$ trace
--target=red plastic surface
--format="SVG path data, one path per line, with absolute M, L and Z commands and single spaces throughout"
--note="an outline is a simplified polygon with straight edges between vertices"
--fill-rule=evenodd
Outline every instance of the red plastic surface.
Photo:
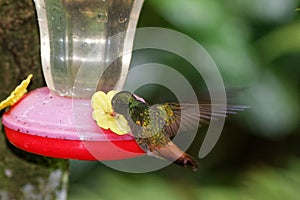
M 23 97 L 18 103 L 13 106 L 3 115 L 2 120 L 8 140 L 14 145 L 22 150 L 41 155 L 58 158 L 84 160 L 116 160 L 136 157 L 144 155 L 144 151 L 138 146 L 134 139 L 130 134 L 122 135 L 118 135 L 109 130 L 100 129 L 92 118 L 92 109 L 90 105 L 90 99 L 75 99 L 59 96 L 49 91 L 48 88 L 41 88 L 33 91 Z
M 139 156 L 144 155 L 144 151 L 140 149 L 134 140 L 121 141 L 123 140 L 108 142 L 110 141 L 91 141 L 69 140 L 64 139 L 50 138 L 38 136 L 23 133 L 4 127 L 8 140 L 15 146 L 25 151 L 41 155 L 46 156 L 57 158 L 69 159 L 84 160 L 117 160 L 136 157 Z

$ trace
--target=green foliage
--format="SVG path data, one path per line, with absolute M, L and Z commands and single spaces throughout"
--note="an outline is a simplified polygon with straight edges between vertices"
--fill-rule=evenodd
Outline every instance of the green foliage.
M 140 25 L 144 26 L 153 25 L 175 29 L 197 40 L 206 49 L 218 66 L 227 87 L 240 88 L 247 88 L 240 96 L 239 102 L 247 103 L 251 108 L 245 118 L 247 122 L 245 126 L 255 134 L 272 138 L 296 133 L 300 116 L 299 76 L 300 50 L 300 14 L 295 10 L 300 1 L 292 0 L 257 0 L 253 1 L 231 0 L 222 1 L 212 0 L 191 0 L 182 2 L 178 0 L 154 0 L 145 3 Z M 168 59 L 168 64 L 176 69 L 181 68 L 185 69 L 183 73 L 190 74 L 186 63 L 180 62 L 172 57 Z M 155 16 L 156 23 L 151 23 L 146 18 L 152 18 L 151 11 L 160 16 Z M 160 59 L 158 53 L 151 56 L 156 57 L 155 61 L 165 62 L 166 56 Z M 199 78 L 191 81 L 196 89 L 199 84 Z M 145 60 L 150 61 L 145 54 Z
M 234 117 L 230 117 L 226 123 L 222 136 L 211 154 L 199 161 L 200 165 L 199 172 L 195 174 L 187 170 L 173 165 L 157 172 L 145 174 L 124 174 L 102 166 L 86 167 L 73 169 L 73 176 L 77 178 L 71 183 L 70 200 L 91 199 L 144 199 L 172 199 L 241 200 L 283 199 L 290 200 L 298 199 L 300 180 L 300 148 L 300 128 L 299 124 L 300 116 L 300 12 L 295 10 L 300 6 L 300 0 L 255 0 L 251 1 L 241 0 L 190 0 L 186 1 L 174 0 L 146 0 L 140 19 L 139 26 L 154 26 L 174 29 L 186 34 L 199 42 L 208 52 L 216 63 L 228 88 L 244 88 L 240 95 L 234 99 L 236 103 L 250 105 L 250 109 Z M 142 52 L 134 52 L 132 65 L 153 62 L 166 64 L 175 68 L 187 77 L 198 93 L 203 92 L 203 82 L 200 77 L 193 77 L 193 71 L 187 67 L 188 63 L 181 59 L 164 53 L 149 50 Z M 156 86 L 145 86 L 138 91 L 146 99 L 150 99 L 151 103 L 160 102 L 174 98 L 172 93 Z M 197 155 L 203 137 L 201 130 L 197 139 L 190 150 L 192 155 Z
M 74 200 L 89 199 L 93 200 L 100 199 L 121 200 L 138 199 L 150 200 L 157 199 L 170 199 L 174 200 L 193 199 L 220 200 L 263 200 L 267 199 L 282 200 L 280 199 L 292 200 L 297 199 L 299 194 L 300 174 L 299 175 L 300 159 L 290 159 L 288 163 L 283 167 L 257 166 L 239 175 L 237 180 L 226 185 L 214 184 L 209 184 L 189 182 L 180 182 L 181 177 L 177 173 L 178 179 L 176 180 L 168 179 L 163 176 L 158 176 L 158 174 L 145 174 L 131 175 L 117 172 L 103 168 L 100 170 L 92 170 L 90 175 L 84 177 L 78 182 L 71 184 L 71 189 L 69 199 Z

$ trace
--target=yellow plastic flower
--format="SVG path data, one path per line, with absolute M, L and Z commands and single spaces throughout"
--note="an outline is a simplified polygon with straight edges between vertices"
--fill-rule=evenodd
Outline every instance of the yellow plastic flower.
M 0 110 L 1 110 L 9 106 L 11 106 L 13 105 L 20 100 L 27 91 L 27 88 L 33 75 L 31 73 L 26 79 L 21 82 L 21 84 L 16 87 L 14 91 L 11 92 L 10 96 L 0 103 Z
M 93 118 L 97 123 L 98 126 L 104 129 L 109 129 L 115 133 L 119 135 L 127 134 L 130 130 L 127 121 L 124 117 L 123 115 L 118 114 L 114 112 L 111 103 L 111 101 L 113 97 L 116 93 L 116 91 L 109 91 L 106 95 L 103 91 L 98 91 L 92 96 L 91 103 L 93 109 L 93 113 L 92 114 Z

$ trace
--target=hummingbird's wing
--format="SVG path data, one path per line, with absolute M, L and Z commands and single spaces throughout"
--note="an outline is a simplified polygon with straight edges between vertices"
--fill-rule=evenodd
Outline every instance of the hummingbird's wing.
M 213 113 L 212 111 L 211 104 L 187 104 L 169 103 L 165 103 L 160 105 L 162 110 L 163 108 L 167 114 L 165 121 L 164 129 L 170 137 L 174 137 L 178 131 L 186 131 L 194 129 L 206 124 L 208 124 L 210 120 L 215 120 L 221 117 L 225 117 L 229 114 L 235 114 L 239 111 L 245 110 L 248 106 L 230 105 L 226 106 L 222 105 L 214 105 L 215 109 Z

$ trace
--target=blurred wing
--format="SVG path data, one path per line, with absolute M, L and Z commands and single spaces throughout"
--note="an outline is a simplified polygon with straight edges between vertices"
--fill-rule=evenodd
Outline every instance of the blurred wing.
M 174 137 L 177 133 L 180 127 L 180 131 L 186 131 L 194 129 L 205 124 L 208 124 L 210 120 L 216 120 L 221 117 L 226 117 L 230 114 L 237 114 L 238 111 L 242 111 L 249 107 L 245 106 L 235 105 L 229 105 L 225 107 L 225 109 L 223 105 L 215 105 L 216 109 L 215 112 L 212 112 L 211 104 L 187 104 L 169 103 L 165 103 L 161 105 L 163 110 L 165 109 L 167 116 L 164 128 L 166 132 L 170 137 Z

